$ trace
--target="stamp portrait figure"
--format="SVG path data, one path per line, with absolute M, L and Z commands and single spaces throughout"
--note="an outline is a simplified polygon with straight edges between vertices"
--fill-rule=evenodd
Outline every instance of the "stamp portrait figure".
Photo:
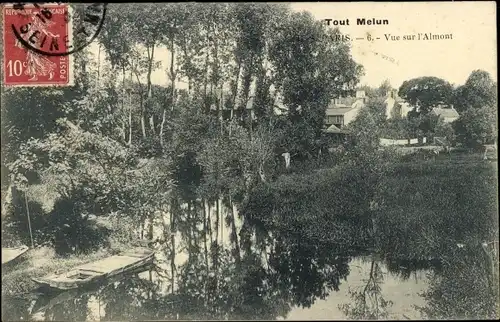
M 53 62 L 46 56 L 44 56 L 31 50 L 26 50 L 26 59 L 23 64 L 26 68 L 24 73 L 30 77 L 27 81 L 37 81 L 39 76 L 48 76 L 51 81 L 57 68 L 57 64 Z M 60 34 L 53 34 L 48 28 L 56 23 L 50 20 L 42 20 L 37 18 L 35 14 L 32 14 L 30 18 L 29 29 L 32 30 L 38 30 L 41 34 L 55 38 L 59 38 Z M 15 45 L 20 48 L 24 48 L 20 41 L 16 38 Z M 28 41 L 28 37 L 31 33 L 25 33 L 23 37 L 24 40 Z

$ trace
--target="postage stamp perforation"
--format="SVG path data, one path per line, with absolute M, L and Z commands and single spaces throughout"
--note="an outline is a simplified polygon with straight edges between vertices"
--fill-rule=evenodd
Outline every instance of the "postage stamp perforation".
M 39 3 L 25 4 L 21 3 L 4 5 L 2 9 L 3 21 L 2 28 L 4 43 L 3 53 L 4 85 L 9 86 L 74 86 L 73 65 L 73 54 L 90 45 L 96 38 L 102 27 L 106 9 L 106 4 L 77 4 L 84 7 L 76 10 L 73 4 L 59 2 L 57 3 Z

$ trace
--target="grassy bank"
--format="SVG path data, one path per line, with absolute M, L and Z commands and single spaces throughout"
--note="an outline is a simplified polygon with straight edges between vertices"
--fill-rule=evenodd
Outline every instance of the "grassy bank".
M 475 245 L 496 240 L 498 233 L 497 173 L 495 164 L 488 162 L 457 162 L 441 160 L 395 164 L 380 182 L 377 197 L 381 207 L 377 213 L 379 246 L 393 257 L 417 260 L 442 257 L 452 249 L 458 248 L 456 244 Z
M 54 273 L 61 273 L 81 264 L 100 259 L 110 255 L 113 251 L 108 249 L 104 249 L 94 253 L 86 255 L 71 255 L 67 257 L 63 257 L 57 256 L 52 248 L 46 247 L 42 247 L 29 250 L 14 264 L 2 271 L 2 296 L 11 296 L 28 292 L 33 290 L 38 286 L 31 279 Z
M 31 249 L 14 263 L 10 263 L 7 267 L 2 269 L 2 295 L 15 295 L 31 291 L 38 286 L 30 279 L 50 274 L 59 273 L 67 271 L 76 266 L 97 260 L 127 250 L 136 246 L 141 246 L 139 241 L 134 239 L 130 221 L 125 218 L 113 218 L 109 217 L 100 219 L 96 223 L 97 226 L 108 226 L 113 228 L 109 238 L 109 243 L 108 247 L 102 247 L 97 251 L 86 254 L 82 253 L 70 254 L 67 256 L 59 256 L 52 247 L 37 247 Z
M 494 240 L 498 234 L 497 174 L 496 162 L 481 161 L 473 162 L 459 162 L 455 160 L 444 159 L 440 160 L 414 160 L 410 162 L 392 162 L 380 177 L 375 178 L 358 166 L 339 166 L 306 174 L 283 175 L 276 181 L 263 185 L 254 191 L 241 213 L 248 219 L 268 231 L 281 232 L 288 238 L 292 237 L 313 243 L 323 241 L 332 242 L 350 248 L 356 245 L 375 245 L 384 254 L 394 259 L 414 260 L 419 261 L 442 257 L 451 246 L 456 248 L 457 243 L 478 245 Z M 375 231 L 372 235 L 372 217 L 375 222 Z M 374 209 L 370 206 L 373 200 L 378 207 Z

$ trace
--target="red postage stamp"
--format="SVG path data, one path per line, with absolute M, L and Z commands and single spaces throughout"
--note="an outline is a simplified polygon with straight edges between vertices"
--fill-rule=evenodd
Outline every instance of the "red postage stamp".
M 72 30 L 69 4 L 65 4 L 43 4 L 43 6 L 35 4 L 13 5 L 4 5 L 2 9 L 3 21 L 3 80 L 5 86 L 68 86 L 73 85 L 72 55 L 61 55 L 66 51 L 71 39 Z

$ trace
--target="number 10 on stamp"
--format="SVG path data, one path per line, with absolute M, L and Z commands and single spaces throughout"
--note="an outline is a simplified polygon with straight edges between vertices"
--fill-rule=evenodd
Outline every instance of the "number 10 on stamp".
M 68 4 L 26 4 L 24 5 L 4 5 L 2 9 L 3 22 L 3 83 L 7 86 L 69 86 L 73 85 L 72 55 L 60 55 L 66 51 L 72 34 L 70 18 L 70 8 Z M 22 39 L 17 38 L 14 29 Z M 25 46 L 23 42 L 27 43 L 31 46 Z

